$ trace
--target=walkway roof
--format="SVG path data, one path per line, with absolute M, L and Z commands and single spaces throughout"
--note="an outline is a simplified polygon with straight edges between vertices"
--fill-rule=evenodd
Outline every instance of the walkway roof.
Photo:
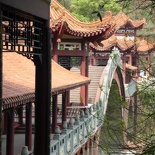
M 105 52 L 109 51 L 110 52 L 113 47 L 117 47 L 119 50 L 124 51 L 128 51 L 126 50 L 134 52 L 137 51 L 137 52 L 142 54 L 143 53 L 149 52 L 155 50 L 155 43 L 148 43 L 145 39 L 144 41 L 144 37 L 141 41 L 140 39 L 134 40 L 130 40 L 126 37 L 121 39 L 116 37 L 115 35 L 114 35 L 109 38 L 100 42 L 100 44 L 99 44 L 96 42 L 92 43 L 91 41 L 89 44 L 90 48 L 96 51 L 101 52 Z
M 34 102 L 35 82 L 35 67 L 33 62 L 25 57 L 16 53 L 9 52 L 3 52 L 3 109 L 4 109 L 22 104 L 24 104 L 28 102 Z M 82 85 L 90 83 L 90 78 L 85 77 L 75 73 L 69 71 L 62 67 L 52 60 L 52 94 L 57 94 L 62 92 L 66 90 L 73 89 Z

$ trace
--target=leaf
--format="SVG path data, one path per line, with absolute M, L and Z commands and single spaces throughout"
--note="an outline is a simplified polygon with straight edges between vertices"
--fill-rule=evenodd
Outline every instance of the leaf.
M 97 14 L 99 12 L 97 11 L 93 11 L 92 14 Z
M 102 18 L 100 12 L 98 12 L 97 15 L 99 18 L 101 22 L 102 20 Z
M 105 5 L 100 5 L 99 3 L 99 10 L 102 10 L 104 6 Z

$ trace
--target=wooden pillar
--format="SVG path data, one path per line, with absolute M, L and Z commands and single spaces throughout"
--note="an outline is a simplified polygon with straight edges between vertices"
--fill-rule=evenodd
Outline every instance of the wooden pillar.
M 6 155 L 14 155 L 14 108 L 11 108 L 7 113 L 7 133 L 6 148 Z
M 1 42 L 0 49 L 0 122 L 2 122 L 2 109 L 3 105 L 2 96 L 2 86 L 3 88 L 2 84 L 3 86 L 2 81 L 2 74 L 3 76 L 2 67 L 2 44 Z M 0 33 L 1 31 L 0 35 L 0 39 L 2 43 L 2 12 L 1 3 L 0 5 L 1 12 L 0 17 Z M 2 132 L 0 129 L 0 146 L 2 146 Z M 0 147 L 0 152 L 2 152 L 2 147 Z
M 3 134 L 6 134 L 7 132 L 7 112 L 5 110 L 3 113 Z
M 137 53 L 136 55 L 136 68 L 137 66 L 136 74 L 136 78 L 140 77 L 139 76 L 138 74 L 139 72 L 139 65 L 138 67 L 139 63 L 138 60 L 139 62 L 139 57 Z
M 26 126 L 25 141 L 25 145 L 28 146 L 28 150 L 32 150 L 32 103 L 27 103 L 26 106 Z
M 66 90 L 66 94 L 67 100 L 66 98 L 67 102 L 67 106 L 70 106 L 70 90 L 68 90 L 67 92 Z
M 55 131 L 55 127 L 57 126 L 57 113 L 58 109 L 57 106 L 57 102 L 58 98 L 57 100 L 57 95 L 58 94 L 52 96 L 52 133 L 56 132 Z
M 85 85 L 85 106 L 88 106 L 88 85 Z M 88 77 L 89 68 L 88 61 L 88 57 L 86 57 L 86 65 L 85 72 L 85 76 Z
M 53 57 L 53 60 L 58 63 L 58 56 L 56 52 L 57 52 L 58 48 L 57 35 L 55 35 L 52 41 L 53 41 L 53 49 L 52 53 Z
M 34 146 L 34 155 L 49 155 L 50 153 L 50 137 L 51 113 L 51 59 L 50 38 L 51 40 L 50 34 L 49 23 L 45 21 L 47 25 L 44 27 L 43 36 L 43 45 L 42 54 L 41 56 L 35 55 L 34 56 L 34 61 L 36 66 L 35 83 L 35 127 Z
M 23 124 L 23 106 L 22 106 L 17 109 L 18 111 L 18 115 L 20 125 L 21 124 Z
M 87 106 L 88 104 L 88 85 L 83 85 L 85 86 L 81 86 L 81 95 L 80 93 L 81 97 L 80 95 L 81 103 L 81 104 Z M 81 75 L 88 77 L 88 57 L 87 56 L 83 56 L 82 58 L 81 65 Z M 85 40 L 83 40 L 82 45 L 82 50 L 85 50 Z
M 64 120 L 65 122 L 67 119 L 67 93 L 65 92 L 63 93 L 62 94 L 62 124 Z
M 132 65 L 132 54 L 130 54 L 129 57 L 129 64 Z
M 86 89 L 86 87 L 85 86 L 81 86 L 81 92 L 80 97 L 81 101 L 81 105 L 86 105 L 85 95 Z M 86 57 L 84 56 L 82 57 L 81 68 L 81 75 L 86 76 L 86 70 L 85 72 L 86 68 Z

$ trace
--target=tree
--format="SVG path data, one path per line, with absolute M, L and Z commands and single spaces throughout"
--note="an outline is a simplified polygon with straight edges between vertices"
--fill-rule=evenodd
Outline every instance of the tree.
M 112 11 L 114 13 L 118 12 L 120 8 L 119 4 L 114 0 L 108 1 L 110 0 L 97 0 L 99 1 L 93 0 L 70 0 L 70 1 L 68 0 L 68 1 L 70 5 L 70 7 L 67 7 L 67 5 L 64 6 L 77 18 L 82 21 L 89 22 L 91 22 L 93 20 L 98 20 L 98 16 L 97 18 L 96 14 L 93 14 L 94 11 L 99 11 L 100 8 L 100 11 L 102 17 L 103 17 L 107 10 L 108 11 Z M 68 3 L 66 3 L 60 3 L 63 4 L 63 5 Z M 100 6 L 102 6 L 102 10 L 101 8 Z M 62 0 L 61 0 L 61 2 L 64 1 Z

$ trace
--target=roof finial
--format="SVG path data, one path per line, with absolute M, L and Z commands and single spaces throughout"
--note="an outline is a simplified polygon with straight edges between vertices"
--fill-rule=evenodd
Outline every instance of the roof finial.
M 123 10 L 121 6 L 120 8 L 120 12 L 124 12 L 121 10 Z

